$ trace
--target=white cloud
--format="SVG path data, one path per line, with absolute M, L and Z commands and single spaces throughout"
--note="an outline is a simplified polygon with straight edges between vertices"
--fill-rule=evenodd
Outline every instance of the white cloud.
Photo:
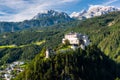
M 0 10 L 2 10 L 2 6 L 4 9 L 4 6 L 11 9 L 13 12 L 13 14 L 9 13 L 8 12 L 9 16 L 8 15 L 6 16 L 0 16 L 0 21 L 2 20 L 6 21 L 4 20 L 11 21 L 22 21 L 28 19 L 30 19 L 42 10 L 50 9 L 60 6 L 61 8 L 63 4 L 67 4 L 68 2 L 70 3 L 78 1 L 79 0 L 51 0 L 53 1 L 49 0 L 0 0 L 0 8 L 1 6 Z
M 28 4 L 24 1 L 22 0 L 0 0 L 0 5 L 2 5 L 10 8 L 14 10 L 22 9 L 26 7 L 27 7 Z
M 77 0 L 61 0 L 61 2 L 65 3 L 70 2 L 79 1 Z
M 7 13 L 0 11 L 0 15 L 7 15 Z
M 113 3 L 119 1 L 117 0 L 110 0 L 107 2 L 102 4 L 105 5 L 109 5 Z

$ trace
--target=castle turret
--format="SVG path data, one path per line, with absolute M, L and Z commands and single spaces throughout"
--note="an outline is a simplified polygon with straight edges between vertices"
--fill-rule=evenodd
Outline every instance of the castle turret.
M 52 49 L 46 49 L 45 56 L 45 58 L 48 58 L 56 54 L 55 53 Z

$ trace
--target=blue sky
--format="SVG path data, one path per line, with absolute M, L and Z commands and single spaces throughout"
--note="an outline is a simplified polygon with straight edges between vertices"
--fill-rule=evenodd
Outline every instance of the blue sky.
M 75 11 L 76 12 L 78 12 L 84 9 L 88 9 L 90 5 L 98 5 L 111 6 L 120 7 L 120 0 L 0 0 L 0 21 L 24 21 L 22 20 L 30 19 L 38 13 L 43 10 L 47 10 L 51 9 L 59 11 L 63 11 L 69 14 L 70 14 Z

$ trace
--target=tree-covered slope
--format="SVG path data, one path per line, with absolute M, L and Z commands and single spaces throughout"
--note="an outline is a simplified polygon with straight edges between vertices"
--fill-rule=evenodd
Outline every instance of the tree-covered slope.
M 116 31 L 112 33 L 106 37 L 100 42 L 99 47 L 102 48 L 100 49 L 106 53 L 104 54 L 114 57 L 118 57 L 118 56 L 120 52 L 120 48 L 119 50 L 120 46 L 120 34 L 119 36 L 120 31 Z
M 117 64 L 106 56 L 95 46 L 90 46 L 85 50 L 83 50 L 79 49 L 75 51 L 69 50 L 70 51 L 56 53 L 56 55 L 46 59 L 44 55 L 45 55 L 45 53 L 44 48 L 41 53 L 37 55 L 33 61 L 28 65 L 24 72 L 20 73 L 19 76 L 12 80 L 113 80 L 120 76 L 116 70 L 117 70 Z

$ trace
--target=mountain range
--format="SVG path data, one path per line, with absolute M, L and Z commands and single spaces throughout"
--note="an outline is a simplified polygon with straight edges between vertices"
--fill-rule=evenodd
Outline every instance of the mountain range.
M 65 19 L 69 19 L 70 18 L 68 14 L 64 12 L 60 12 L 53 10 L 46 10 L 42 11 L 32 18 L 34 19 L 38 19 L 45 18 L 58 16 L 59 17 L 64 17 Z
M 93 18 L 91 17 L 99 16 L 109 13 L 109 12 L 120 11 L 120 8 L 118 8 L 111 6 L 106 6 L 96 5 L 94 6 L 90 6 L 88 10 L 83 10 L 80 12 L 74 12 L 70 15 L 72 18 L 76 18 L 80 20 L 88 18 Z
M 1 33 L 6 32 L 11 32 L 19 30 L 22 30 L 27 28 L 40 27 L 45 27 L 58 24 L 71 22 L 72 21 L 80 20 L 88 18 L 92 18 L 93 17 L 98 16 L 109 13 L 109 12 L 118 11 L 120 10 L 119 8 L 117 8 L 110 6 L 101 6 L 95 5 L 97 6 L 89 6 L 91 7 L 87 10 L 83 10 L 80 12 L 73 12 L 72 14 L 68 15 L 67 13 L 63 12 L 61 12 L 53 10 L 45 10 L 41 11 L 31 19 L 30 20 L 26 20 L 21 22 L 0 22 L 0 31 Z
M 4 32 L 11 32 L 13 28 L 14 30 L 15 31 L 20 30 L 28 28 L 37 27 L 44 27 L 54 25 L 56 24 L 69 22 L 75 20 L 71 18 L 70 17 L 67 13 L 55 11 L 53 10 L 46 10 L 44 11 L 39 13 L 30 20 L 26 20 L 22 22 L 0 22 L 0 25 L 1 33 Z

